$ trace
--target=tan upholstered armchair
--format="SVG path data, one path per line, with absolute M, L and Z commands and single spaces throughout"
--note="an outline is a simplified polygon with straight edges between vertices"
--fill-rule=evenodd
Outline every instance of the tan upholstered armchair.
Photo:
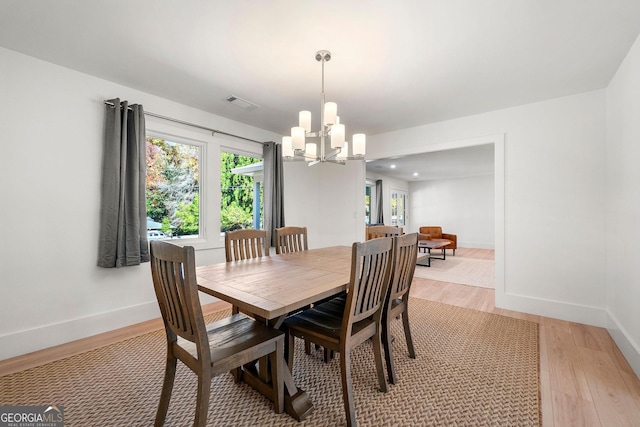
M 453 254 L 455 257 L 455 251 L 457 248 L 457 235 L 454 234 L 442 233 L 442 228 L 439 226 L 424 226 L 419 228 L 419 240 L 432 240 L 436 241 L 441 240 L 448 240 L 452 242 L 452 243 L 446 246 L 445 249 L 453 249 Z

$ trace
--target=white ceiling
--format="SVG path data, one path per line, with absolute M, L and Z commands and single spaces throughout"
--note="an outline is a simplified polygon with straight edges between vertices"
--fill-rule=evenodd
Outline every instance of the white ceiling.
M 288 134 L 291 126 L 297 125 L 297 111 L 309 108 L 318 124 L 321 66 L 314 58 L 316 50 L 325 49 L 332 51 L 332 60 L 326 64 L 326 101 L 337 101 L 341 120 L 346 125 L 348 138 L 354 133 L 375 134 L 606 87 L 640 30 L 640 0 L 339 0 L 189 0 L 132 0 L 87 1 L 71 0 L 0 0 L 0 46 L 1 46 L 280 134 Z M 248 112 L 224 101 L 231 94 L 260 106 Z
M 490 175 L 494 175 L 494 144 L 476 146 L 440 151 L 369 161 L 367 163 L 367 170 L 376 173 L 411 182 L 416 181 L 465 178 Z

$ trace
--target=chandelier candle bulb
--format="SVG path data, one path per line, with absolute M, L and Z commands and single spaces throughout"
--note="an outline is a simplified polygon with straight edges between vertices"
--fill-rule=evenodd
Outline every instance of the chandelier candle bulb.
M 354 134 L 352 144 L 353 142 L 353 155 L 356 156 L 364 156 L 365 152 L 366 138 L 365 134 Z
M 283 157 L 287 157 L 291 158 L 294 157 L 294 153 L 292 143 L 292 139 L 290 136 L 286 136 L 282 138 L 282 153 Z
M 300 111 L 299 114 L 299 127 L 300 127 L 304 128 L 306 132 L 311 132 L 311 112 L 309 111 Z
M 333 124 L 331 128 L 331 148 L 340 148 L 344 145 L 345 139 L 345 126 L 342 124 Z
M 294 150 L 298 150 L 305 151 L 305 129 L 302 127 L 292 127 L 291 129 L 292 145 Z
M 337 115 L 337 104 L 333 102 L 326 102 L 324 106 L 324 125 L 331 125 L 337 123 L 336 119 Z

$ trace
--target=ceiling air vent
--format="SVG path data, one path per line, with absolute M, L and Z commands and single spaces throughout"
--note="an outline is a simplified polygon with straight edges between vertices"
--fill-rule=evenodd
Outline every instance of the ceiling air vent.
M 244 99 L 231 95 L 226 98 L 226 101 L 237 107 L 238 107 L 247 111 L 252 111 L 258 108 L 259 108 L 259 106 Z

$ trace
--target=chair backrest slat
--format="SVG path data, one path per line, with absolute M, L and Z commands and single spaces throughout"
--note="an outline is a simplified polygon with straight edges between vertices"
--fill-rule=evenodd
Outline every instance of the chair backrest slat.
M 206 329 L 199 299 L 195 274 L 195 252 L 193 247 L 189 246 L 181 247 L 163 241 L 150 241 L 151 268 L 155 291 L 167 333 L 170 342 L 175 341 L 173 334 L 195 343 L 200 347 L 207 343 Z
M 269 256 L 269 248 L 270 244 L 268 238 L 268 234 L 266 230 L 244 229 L 243 230 L 229 231 L 225 233 L 225 249 L 226 261 L 228 262 L 253 258 L 258 258 L 264 256 Z
M 175 263 L 168 261 L 158 260 L 159 268 L 161 276 L 161 284 L 163 291 L 163 296 L 167 309 L 167 319 L 174 328 L 182 331 L 192 333 L 192 328 L 187 326 L 188 320 L 188 314 L 184 312 L 184 295 L 181 295 L 180 289 L 176 279 L 175 268 Z
M 279 254 L 308 250 L 307 227 L 288 226 L 275 229 L 276 253 Z
M 415 270 L 416 266 L 416 261 L 418 249 L 418 233 L 411 233 L 394 238 L 394 265 L 392 269 L 392 275 L 389 293 L 389 298 L 392 300 L 400 298 L 408 294 Z
M 351 277 L 346 307 L 350 314 L 345 317 L 344 321 L 352 324 L 373 316 L 381 316 L 383 304 L 386 296 L 390 279 L 393 243 L 391 238 L 381 238 L 358 243 L 354 243 L 352 247 L 352 262 Z M 351 327 L 346 327 L 342 331 L 350 333 Z

